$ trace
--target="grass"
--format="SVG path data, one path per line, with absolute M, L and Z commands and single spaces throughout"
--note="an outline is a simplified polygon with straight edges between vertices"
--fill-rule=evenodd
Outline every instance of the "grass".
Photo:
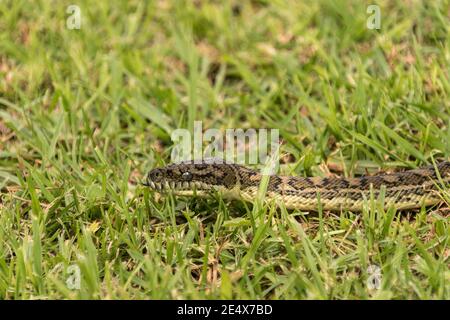
M 450 1 L 375 1 L 381 8 L 381 30 L 366 29 L 367 3 L 359 1 L 151 1 L 128 1 L 111 4 L 107 1 L 4 1 L 0 2 L 0 242 L 0 298 L 5 299 L 211 299 L 450 299 L 450 216 L 433 208 L 402 214 L 381 209 L 377 201 L 369 201 L 363 213 L 317 213 L 287 212 L 269 205 L 252 207 L 239 202 L 227 202 L 218 197 L 203 200 L 160 198 L 139 183 L 148 170 L 169 162 L 171 149 L 170 131 L 179 128 L 192 129 L 194 120 L 203 120 L 203 128 L 279 128 L 285 174 L 326 176 L 331 171 L 344 176 L 425 165 L 450 156 Z M 76 4 L 81 8 L 81 30 L 66 29 L 67 5 Z M 73 266 L 78 266 L 81 278 L 79 290 L 67 287 Z M 372 265 L 380 267 L 380 289 L 370 289 L 366 283 L 374 277 Z M 448 189 L 441 192 L 449 200 Z

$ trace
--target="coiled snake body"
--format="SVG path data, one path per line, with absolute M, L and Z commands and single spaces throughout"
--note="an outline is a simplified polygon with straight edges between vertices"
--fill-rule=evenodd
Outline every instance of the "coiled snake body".
M 365 202 L 372 198 L 384 200 L 384 208 L 393 207 L 399 210 L 418 208 L 439 203 L 443 201 L 441 190 L 450 185 L 450 162 L 446 161 L 437 164 L 417 169 L 394 173 L 352 178 L 330 177 L 331 178 L 285 176 L 271 175 L 269 179 L 265 195 L 265 199 L 269 201 L 275 201 L 289 209 L 296 209 L 308 211 L 317 211 L 320 204 L 324 210 L 337 211 L 344 210 L 361 211 Z M 195 163 L 191 161 L 174 164 L 161 168 L 154 169 L 148 173 L 146 184 L 158 192 L 171 191 L 177 195 L 192 196 L 196 195 L 205 196 L 214 191 L 218 191 L 226 197 L 254 202 L 256 198 L 263 177 L 259 172 L 237 164 L 210 162 Z

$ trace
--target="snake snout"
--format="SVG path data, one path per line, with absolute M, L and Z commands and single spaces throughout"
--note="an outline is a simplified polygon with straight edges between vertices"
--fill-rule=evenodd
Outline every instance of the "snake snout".
M 147 186 L 149 186 L 154 189 L 159 190 L 161 190 L 163 186 L 163 181 L 165 176 L 163 170 L 159 168 L 157 168 L 150 171 L 147 176 Z
M 168 171 L 164 168 L 155 168 L 148 173 L 147 178 L 146 185 L 157 191 L 182 190 L 189 190 L 191 186 L 187 179 L 186 175 L 183 175 L 183 178 L 179 177 L 172 172 Z

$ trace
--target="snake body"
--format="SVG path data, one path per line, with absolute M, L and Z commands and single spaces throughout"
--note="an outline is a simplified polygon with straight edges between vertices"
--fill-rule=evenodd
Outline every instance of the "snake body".
M 392 207 L 401 210 L 417 208 L 436 204 L 443 201 L 442 190 L 450 185 L 450 162 L 446 161 L 437 164 L 400 172 L 353 178 L 333 177 L 305 177 L 272 175 L 268 177 L 267 186 L 264 197 L 268 201 L 274 201 L 287 208 L 308 211 L 317 211 L 320 205 L 323 210 L 336 211 L 346 210 L 355 211 L 361 211 L 365 203 L 372 198 L 383 201 L 385 208 Z M 176 195 L 189 196 L 206 196 L 214 191 L 218 191 L 226 197 L 253 202 L 257 199 L 258 193 L 263 177 L 260 172 L 241 165 L 203 161 L 198 163 L 189 161 L 154 169 L 148 173 L 146 184 L 158 192 L 173 191 Z

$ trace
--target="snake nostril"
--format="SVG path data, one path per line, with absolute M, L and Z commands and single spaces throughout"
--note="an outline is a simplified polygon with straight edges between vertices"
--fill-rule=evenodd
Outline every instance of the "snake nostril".
M 162 172 L 158 169 L 153 169 L 149 174 L 149 179 L 154 182 L 159 182 L 162 178 Z

